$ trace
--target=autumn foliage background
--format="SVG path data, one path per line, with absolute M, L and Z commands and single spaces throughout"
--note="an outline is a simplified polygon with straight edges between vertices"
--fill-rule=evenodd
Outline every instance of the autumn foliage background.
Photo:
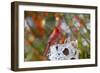
M 39 61 L 48 60 L 48 57 L 44 56 L 43 57 L 43 53 L 45 49 L 48 44 L 48 42 L 49 38 L 56 26 L 57 22 L 57 21 L 61 19 L 62 16 L 66 22 L 67 26 L 69 26 L 72 36 L 71 34 L 70 38 L 71 36 L 71 40 L 77 40 L 78 42 L 78 48 L 80 52 L 79 53 L 79 59 L 86 59 L 91 57 L 90 52 L 90 15 L 88 14 L 66 13 L 62 13 L 56 12 L 58 13 L 50 12 L 41 12 L 29 11 L 25 11 L 24 14 L 25 16 L 24 17 L 25 21 L 28 21 L 26 20 L 30 21 L 27 23 L 29 25 L 26 25 L 26 22 L 25 22 L 24 35 L 24 60 L 27 61 Z M 63 37 L 58 38 L 56 42 L 59 43 L 64 43 L 63 41 L 67 38 L 65 33 L 63 31 Z

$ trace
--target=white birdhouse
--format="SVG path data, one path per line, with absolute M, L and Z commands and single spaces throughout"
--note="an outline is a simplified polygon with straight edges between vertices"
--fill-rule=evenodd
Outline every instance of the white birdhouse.
M 52 61 L 53 60 L 65 60 L 78 59 L 79 57 L 79 53 L 78 49 L 73 46 L 71 41 L 70 43 L 68 42 L 64 44 L 58 44 L 50 46 L 50 49 L 48 55 L 48 59 Z

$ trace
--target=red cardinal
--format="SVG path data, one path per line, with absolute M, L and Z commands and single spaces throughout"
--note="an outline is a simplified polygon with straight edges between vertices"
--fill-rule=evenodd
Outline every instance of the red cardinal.
M 48 44 L 43 54 L 45 57 L 47 55 L 49 48 L 54 42 L 55 44 L 55 42 L 61 35 L 61 27 L 60 29 L 61 24 L 61 20 L 59 20 L 58 23 L 58 25 L 56 26 L 51 34 L 51 36 L 49 38 Z

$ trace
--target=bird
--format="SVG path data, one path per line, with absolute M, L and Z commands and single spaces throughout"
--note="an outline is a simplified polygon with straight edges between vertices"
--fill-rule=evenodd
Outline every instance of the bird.
M 60 19 L 57 25 L 52 32 L 48 40 L 48 42 L 43 54 L 45 57 L 47 55 L 50 45 L 56 41 L 57 39 L 61 34 L 60 28 L 61 22 L 61 21 Z
M 70 32 L 68 31 L 69 29 L 64 19 L 65 18 L 60 18 L 57 22 L 57 24 L 51 34 L 48 40 L 48 42 L 43 54 L 45 56 L 47 56 L 47 54 L 49 51 L 50 46 L 54 44 L 55 44 L 55 43 L 59 38 L 64 37 L 62 35 L 62 31 L 68 33 Z

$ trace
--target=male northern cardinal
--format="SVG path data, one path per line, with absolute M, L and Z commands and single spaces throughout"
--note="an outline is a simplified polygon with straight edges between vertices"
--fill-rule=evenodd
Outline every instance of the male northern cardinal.
M 68 30 L 65 22 L 64 19 L 60 18 L 62 19 L 58 20 L 58 24 L 57 25 L 54 29 L 49 38 L 48 43 L 45 50 L 44 51 L 43 55 L 46 56 L 48 52 L 50 46 L 56 42 L 58 38 L 62 36 L 62 31 L 67 32 Z
M 61 24 L 61 20 L 59 20 L 58 24 L 54 29 L 49 38 L 48 43 L 44 52 L 43 55 L 46 56 L 48 52 L 49 48 L 50 47 L 53 42 L 54 44 L 57 39 L 61 34 L 60 28 L 59 27 Z

